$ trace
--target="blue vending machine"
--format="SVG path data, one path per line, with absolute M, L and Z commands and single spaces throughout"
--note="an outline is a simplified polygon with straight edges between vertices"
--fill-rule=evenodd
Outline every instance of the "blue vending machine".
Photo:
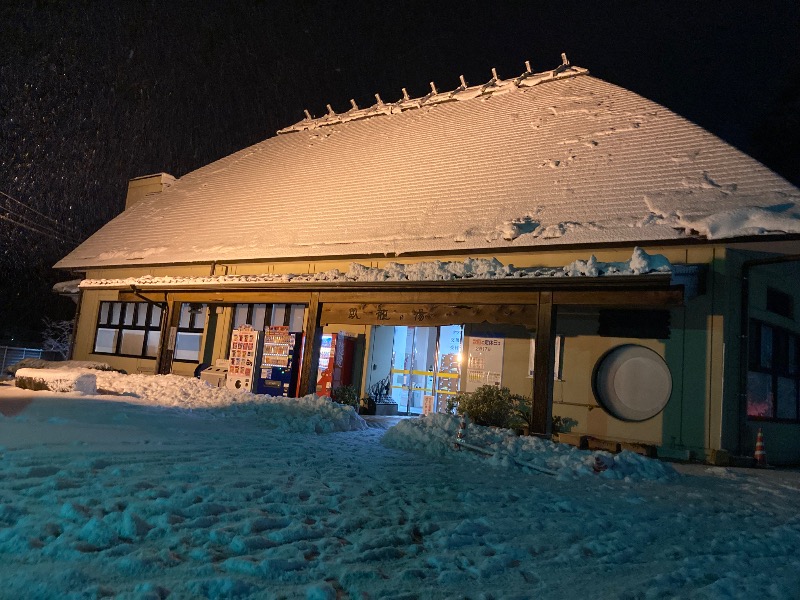
M 301 365 L 300 355 L 301 351 L 302 333 L 291 333 L 288 326 L 269 326 L 264 333 L 260 367 L 256 384 L 256 393 L 275 396 L 291 397 L 296 395 L 299 373 Z

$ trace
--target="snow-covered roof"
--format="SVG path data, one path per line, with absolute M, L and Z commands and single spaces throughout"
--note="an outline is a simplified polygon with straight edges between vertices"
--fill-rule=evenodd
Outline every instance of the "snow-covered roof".
M 718 239 L 769 233 L 800 233 L 800 191 L 756 161 L 673 112 L 630 91 L 589 76 L 585 70 L 565 64 L 554 71 L 470 87 L 399 102 L 316 119 L 306 119 L 271 138 L 185 175 L 160 194 L 149 196 L 108 223 L 55 266 L 65 268 L 357 255 L 393 255 L 424 251 L 459 252 L 474 250 L 617 242 L 645 243 L 695 236 Z

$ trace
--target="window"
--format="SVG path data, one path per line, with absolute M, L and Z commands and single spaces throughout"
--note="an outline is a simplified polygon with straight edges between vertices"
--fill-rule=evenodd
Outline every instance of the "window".
M 233 329 L 235 329 L 244 324 L 249 324 L 256 330 L 263 331 L 265 328 L 265 321 L 268 321 L 271 305 L 265 304 L 236 304 L 234 311 Z
M 747 389 L 747 413 L 749 418 L 788 421 L 800 421 L 800 369 L 798 364 L 800 337 L 791 331 L 753 319 L 750 323 L 749 367 Z
M 786 318 L 792 319 L 794 310 L 792 295 L 767 286 L 766 293 L 766 309 L 770 312 Z
M 117 302 L 101 301 L 99 312 L 93 353 L 137 357 L 155 358 L 158 351 L 162 310 L 160 306 L 142 302 Z
M 190 362 L 199 362 L 202 338 L 204 329 L 207 310 L 207 304 L 187 303 L 181 303 L 173 359 L 177 361 Z
M 291 332 L 302 332 L 305 312 L 305 304 L 236 304 L 233 313 L 233 329 L 237 328 L 244 324 L 250 324 L 255 330 L 264 331 L 268 326 L 283 325 L 288 326 Z

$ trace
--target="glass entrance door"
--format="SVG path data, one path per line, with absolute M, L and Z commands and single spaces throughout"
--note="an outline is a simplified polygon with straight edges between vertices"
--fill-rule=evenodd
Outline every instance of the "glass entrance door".
M 440 327 L 416 327 L 398 326 L 394 328 L 391 393 L 394 401 L 398 403 L 398 412 L 402 414 L 422 414 L 426 396 L 430 397 L 432 402 L 430 410 L 437 411 L 439 402 L 444 402 L 446 397 L 456 393 L 459 387 L 462 334 L 463 328 L 459 325 Z

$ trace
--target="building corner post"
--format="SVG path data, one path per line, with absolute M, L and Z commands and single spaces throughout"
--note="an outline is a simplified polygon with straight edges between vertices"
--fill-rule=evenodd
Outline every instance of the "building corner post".
M 172 301 L 172 298 L 167 298 L 165 314 L 162 317 L 162 322 L 156 374 L 170 374 L 171 372 L 176 340 L 176 334 L 180 316 L 180 303 Z
M 533 394 L 531 412 L 530 433 L 538 435 L 547 435 L 551 433 L 553 386 L 554 358 L 555 353 L 556 309 L 553 303 L 552 292 L 539 292 L 537 324 L 535 344 Z
M 316 392 L 316 385 L 318 365 L 322 339 L 321 314 L 320 296 L 319 292 L 314 292 L 310 298 L 307 317 L 304 330 L 304 347 L 299 387 L 298 385 L 299 395 L 312 394 Z

